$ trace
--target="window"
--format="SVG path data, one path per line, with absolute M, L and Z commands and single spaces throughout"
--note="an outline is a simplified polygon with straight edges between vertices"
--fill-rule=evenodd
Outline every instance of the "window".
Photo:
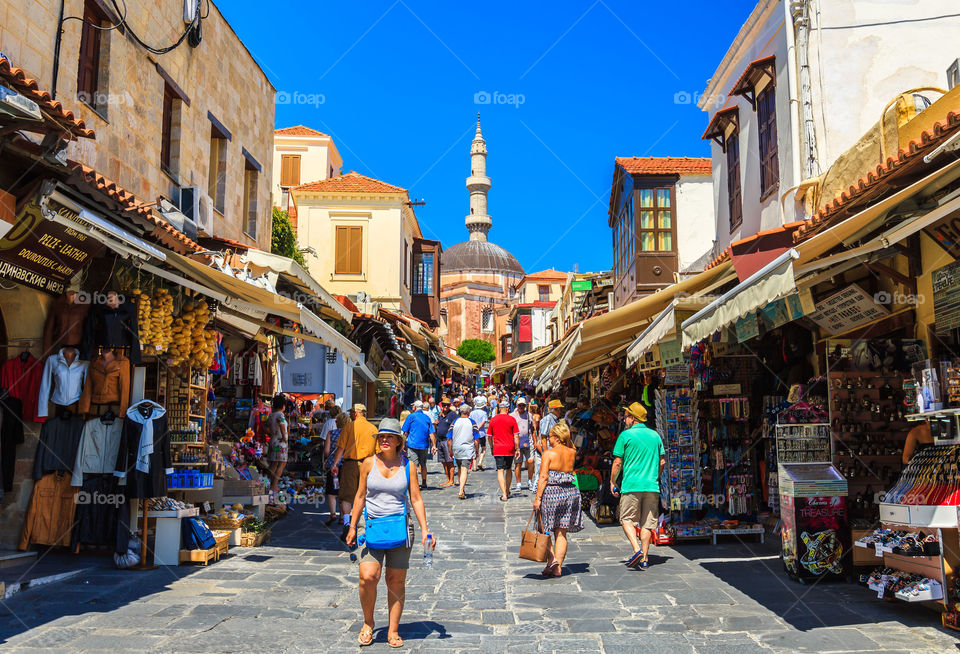
M 487 333 L 491 333 L 494 331 L 493 324 L 493 311 L 489 308 L 483 308 L 481 315 L 481 331 Z
M 672 201 L 673 187 L 659 188 L 639 188 L 639 251 L 644 252 L 670 252 L 674 251 L 673 236 L 673 205 Z
M 211 124 L 210 159 L 208 177 L 208 194 L 212 200 L 215 208 L 219 213 L 224 214 L 227 158 L 227 147 L 228 137 L 215 126 Z
M 178 171 L 179 159 L 181 107 L 182 101 L 176 91 L 169 84 L 165 82 L 163 95 L 162 112 L 161 141 L 160 161 L 162 170 L 170 175 L 175 177 Z
M 408 286 L 408 244 L 405 239 L 403 242 L 403 250 L 402 273 L 402 281 L 404 286 Z
M 362 234 L 363 228 L 359 226 L 337 226 L 335 242 L 335 274 L 352 275 L 362 275 Z
M 281 180 L 280 185 L 284 187 L 300 186 L 300 167 L 301 159 L 300 155 L 281 155 Z
M 739 132 L 734 132 L 725 140 L 727 172 L 728 205 L 729 213 L 729 228 L 732 233 L 742 222 L 742 206 L 740 172 L 739 141 Z
M 433 295 L 433 289 L 434 255 L 431 253 L 415 253 L 413 260 L 413 286 L 412 293 L 418 295 Z
M 258 192 L 259 172 L 255 166 L 250 162 L 246 160 L 244 174 L 244 190 L 243 219 L 245 222 L 245 230 L 246 234 L 255 239 L 257 236 L 258 212 Z
M 78 99 L 98 111 L 102 111 L 105 100 L 101 91 L 101 71 L 102 35 L 106 33 L 96 27 L 106 25 L 105 17 L 94 0 L 85 0 L 81 33 L 80 48 L 78 58 L 78 72 L 77 89 Z
M 544 302 L 550 302 L 550 285 L 538 285 L 538 289 L 539 301 Z
M 765 196 L 778 186 L 779 178 L 775 94 L 775 88 L 773 84 L 769 84 L 757 97 L 757 108 L 761 179 L 761 197 Z

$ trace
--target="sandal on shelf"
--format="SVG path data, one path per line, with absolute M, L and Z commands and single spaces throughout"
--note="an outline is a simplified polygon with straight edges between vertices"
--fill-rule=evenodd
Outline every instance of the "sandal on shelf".
M 365 627 L 361 629 L 361 630 L 358 636 L 358 642 L 360 646 L 367 646 L 373 643 L 373 629 Z
M 559 564 L 557 561 L 553 561 L 546 566 L 541 572 L 542 576 L 550 576 L 553 569 L 559 566 Z
M 391 648 L 400 648 L 404 645 L 403 641 L 399 635 L 392 635 L 394 636 L 389 636 L 387 642 Z

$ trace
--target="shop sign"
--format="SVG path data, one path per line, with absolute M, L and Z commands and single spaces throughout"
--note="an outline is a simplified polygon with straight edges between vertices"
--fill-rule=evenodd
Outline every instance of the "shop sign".
M 713 384 L 713 395 L 717 396 L 722 395 L 741 395 L 741 384 Z
M 934 224 L 924 229 L 924 232 L 948 253 L 952 256 L 956 257 L 958 253 L 958 245 L 960 245 L 960 215 L 955 213 Z
M 578 280 L 571 283 L 571 290 L 575 292 L 582 291 L 588 291 L 592 290 L 592 280 Z
M 658 346 L 655 346 L 643 354 L 637 363 L 637 371 L 643 371 L 657 369 L 661 368 L 661 360 Z
M 776 300 L 760 308 L 760 312 L 765 325 L 770 329 L 774 329 L 788 323 L 803 317 L 806 313 L 803 308 L 799 294 L 792 294 L 790 296 Z
M 371 370 L 378 372 L 383 369 L 384 352 L 377 342 L 375 338 L 371 340 L 369 350 L 367 354 L 367 359 L 369 362 Z
M 662 367 L 669 367 L 683 364 L 682 344 L 680 340 L 672 340 L 659 343 L 659 347 L 661 363 Z
M 65 292 L 71 278 L 92 261 L 93 257 L 103 248 L 102 243 L 86 234 L 45 218 L 37 201 L 33 199 L 25 205 L 17 216 L 15 224 L 0 240 L 0 278 L 5 278 L 53 295 L 61 295 Z M 78 221 L 79 216 L 76 212 L 48 198 L 47 209 L 71 221 Z
M 735 330 L 738 343 L 742 343 L 751 339 L 759 336 L 759 324 L 756 315 L 751 313 L 746 316 L 738 319 L 735 324 Z
M 689 367 L 684 364 L 677 364 L 665 368 L 665 372 L 664 383 L 667 385 L 687 385 L 689 382 Z
M 813 321 L 831 334 L 836 334 L 844 332 L 886 316 L 890 313 L 886 308 L 880 305 L 859 286 L 854 284 L 816 303 L 816 311 L 808 316 Z
M 952 329 L 960 328 L 960 260 L 933 271 L 932 280 L 933 299 L 936 330 L 938 335 L 948 334 Z

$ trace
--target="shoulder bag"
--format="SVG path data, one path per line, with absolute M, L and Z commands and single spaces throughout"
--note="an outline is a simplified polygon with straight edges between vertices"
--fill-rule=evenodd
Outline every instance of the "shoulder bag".
M 404 507 L 402 513 L 373 518 L 368 518 L 366 504 L 364 508 L 364 514 L 365 530 L 363 536 L 363 544 L 370 549 L 384 550 L 398 547 L 411 546 L 411 540 L 409 536 L 408 527 L 407 497 L 409 492 L 410 478 L 409 460 L 404 459 L 404 466 L 407 483 L 404 493 Z
M 521 536 L 521 544 L 519 558 L 537 562 L 544 562 L 548 559 L 546 553 L 549 542 L 549 535 L 541 533 L 538 531 L 528 531 L 529 527 L 534 515 L 537 514 L 538 524 L 542 531 L 542 519 L 539 511 L 534 510 L 531 514 Z

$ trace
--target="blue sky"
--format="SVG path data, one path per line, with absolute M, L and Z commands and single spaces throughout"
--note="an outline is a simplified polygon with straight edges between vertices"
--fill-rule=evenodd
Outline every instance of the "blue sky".
M 217 4 L 283 96 L 291 102 L 277 105 L 276 126 L 304 124 L 332 135 L 343 157 L 344 167 L 409 189 L 412 197 L 427 201 L 416 210 L 425 237 L 440 239 L 445 247 L 466 239 L 468 154 L 479 109 L 489 153 L 491 239 L 511 251 L 529 272 L 546 268 L 587 271 L 611 268 L 611 235 L 606 220 L 614 156 L 707 156 L 710 148 L 700 139 L 708 117 L 690 100 L 703 89 L 755 2 L 751 0 L 673 3 L 620 0 L 548 3 L 492 0 L 480 3 L 418 2 L 411 0 L 369 0 L 337 3 L 296 0 L 278 2 L 266 13 L 262 1 L 233 0 Z

